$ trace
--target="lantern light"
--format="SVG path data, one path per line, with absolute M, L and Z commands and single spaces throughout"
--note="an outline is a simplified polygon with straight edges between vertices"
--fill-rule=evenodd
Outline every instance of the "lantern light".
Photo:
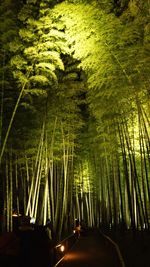
M 60 246 L 60 251 L 63 252 L 64 252 L 65 248 L 65 246 L 63 245 Z

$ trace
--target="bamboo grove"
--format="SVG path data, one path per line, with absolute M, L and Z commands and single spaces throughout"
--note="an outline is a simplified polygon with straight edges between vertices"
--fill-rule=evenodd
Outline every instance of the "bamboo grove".
M 36 219 L 38 224 L 45 224 L 48 218 L 52 221 L 54 230 L 59 238 L 70 231 L 75 217 L 85 221 L 89 227 L 105 225 L 117 227 L 123 221 L 129 229 L 149 229 L 150 223 L 150 93 L 149 85 L 150 67 L 150 4 L 149 0 L 93 1 L 63 1 L 37 0 L 19 1 L 3 0 L 0 6 L 1 17 L 0 24 L 1 39 L 0 96 L 0 192 L 0 213 L 3 217 L 2 231 L 13 231 L 13 212 L 28 215 Z

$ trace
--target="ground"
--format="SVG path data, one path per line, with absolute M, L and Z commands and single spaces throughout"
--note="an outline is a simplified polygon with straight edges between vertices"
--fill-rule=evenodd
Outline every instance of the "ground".
M 126 267 L 150 267 L 150 231 L 136 231 L 133 235 L 132 231 L 119 232 L 111 231 L 105 231 L 105 234 L 109 236 L 111 239 L 117 243 L 119 247 Z M 18 267 L 18 254 L 20 250 L 20 242 L 18 238 L 15 234 L 11 233 L 12 234 L 7 234 L 3 236 L 0 236 L 0 266 L 2 267 L 9 266 L 14 267 Z M 40 237 L 40 242 L 36 242 L 41 245 L 37 254 L 37 248 L 35 251 L 36 259 L 38 254 L 41 259 L 41 254 L 43 259 L 44 252 L 42 250 L 44 246 L 41 242 L 41 234 Z M 40 260 L 38 260 L 39 265 L 37 264 L 35 265 L 41 266 Z M 33 266 L 33 264 L 31 264 L 28 261 L 28 266 Z M 19 263 L 19 267 L 23 266 L 21 262 L 21 266 Z M 32 248 L 32 252 L 34 252 L 33 247 Z M 96 253 L 91 251 L 90 251 L 90 253 Z M 30 238 L 30 243 L 32 243 Z M 44 264 L 43 261 L 42 264 Z
M 115 233 L 115 234 L 111 232 L 107 233 L 118 245 L 119 247 L 124 260 L 125 264 L 126 267 L 150 267 L 150 231 L 136 231 L 133 235 L 133 232 L 129 231 L 127 231 L 123 233 Z

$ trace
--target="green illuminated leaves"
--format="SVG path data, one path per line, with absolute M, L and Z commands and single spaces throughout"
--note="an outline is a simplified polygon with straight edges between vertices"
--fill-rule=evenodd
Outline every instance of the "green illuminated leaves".
M 28 83 L 28 78 L 25 76 L 27 75 L 25 75 L 20 71 L 16 71 L 18 70 L 14 71 L 13 72 L 14 78 L 16 79 L 19 84 L 19 85 L 23 86 L 24 84 Z
M 53 23 L 50 14 L 45 16 L 42 15 L 38 20 L 34 19 L 27 14 L 25 21 L 21 18 L 24 23 L 24 26 L 19 32 L 20 37 L 24 46 L 24 48 L 18 46 L 18 49 L 21 48 L 20 52 L 22 52 L 22 56 L 15 56 L 11 60 L 12 64 L 17 67 L 16 68 L 21 70 L 22 66 L 24 66 L 24 71 L 23 76 L 26 68 L 26 75 L 30 69 L 30 73 L 29 77 L 31 74 L 30 80 L 33 84 L 38 83 L 45 88 L 53 84 L 57 83 L 57 77 L 55 73 L 57 69 L 64 70 L 64 66 L 60 56 L 61 47 L 65 46 L 65 40 L 64 33 L 56 29 L 56 24 L 53 29 Z M 14 47 L 14 43 L 10 44 L 11 49 L 15 48 Z M 22 8 L 26 10 L 26 9 L 28 5 Z M 22 16 L 23 11 L 20 14 Z
M 33 32 L 29 29 L 21 29 L 19 32 L 20 37 L 24 40 L 24 41 L 29 42 L 29 39 L 31 43 L 32 42 L 36 40 L 36 36 L 35 36 L 34 32 Z
M 40 64 L 36 64 L 36 68 L 43 69 L 45 72 L 46 70 L 49 71 L 49 70 L 54 71 L 55 69 L 55 65 L 50 63 L 42 62 L 38 63 Z
M 23 58 L 19 55 L 14 56 L 11 60 L 11 64 L 12 66 L 16 66 L 18 70 L 20 70 L 25 69 L 26 64 L 27 66 L 27 62 L 24 58 L 24 61 Z
M 30 77 L 30 81 L 34 84 L 39 83 L 42 85 L 48 85 L 49 83 L 49 79 L 43 75 L 35 75 Z

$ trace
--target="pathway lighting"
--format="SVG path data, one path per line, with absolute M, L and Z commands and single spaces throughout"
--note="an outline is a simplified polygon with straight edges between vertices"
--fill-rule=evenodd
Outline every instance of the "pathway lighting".
M 65 251 L 65 246 L 63 245 L 60 246 L 60 251 L 63 252 Z
M 66 251 L 65 250 L 65 246 L 61 244 L 60 244 L 56 246 L 56 250 L 57 249 L 62 252 Z
M 19 214 L 15 212 L 12 214 L 12 217 L 18 217 L 22 216 L 19 212 Z

